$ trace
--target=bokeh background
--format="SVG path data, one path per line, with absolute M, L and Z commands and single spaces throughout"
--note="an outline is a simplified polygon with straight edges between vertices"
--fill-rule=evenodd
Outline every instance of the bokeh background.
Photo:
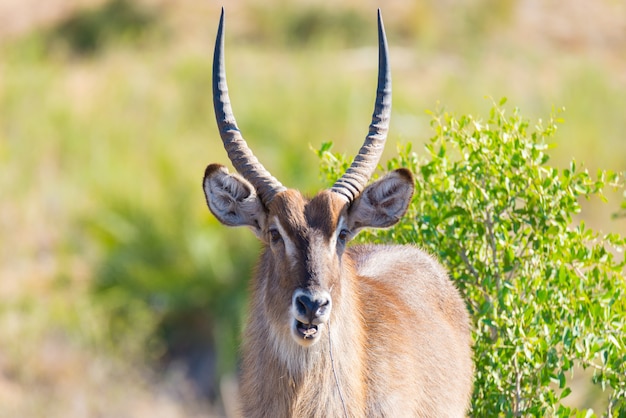
M 238 342 L 246 300 L 246 285 L 260 246 L 248 231 L 221 227 L 206 208 L 200 182 L 206 164 L 227 161 L 213 119 L 210 78 L 213 43 L 221 5 L 227 9 L 226 57 L 231 97 L 239 125 L 260 160 L 285 184 L 312 193 L 323 186 L 314 149 L 331 140 L 338 151 L 353 155 L 365 136 L 372 109 L 376 79 L 376 8 L 382 8 L 388 35 L 394 84 L 394 108 L 386 155 L 392 156 L 396 145 L 411 142 L 416 151 L 431 135 L 428 110 L 444 107 L 453 113 L 481 115 L 503 96 L 530 119 L 546 118 L 555 110 L 563 120 L 551 153 L 554 166 L 565 166 L 573 157 L 590 169 L 626 170 L 626 3 L 620 0 L 389 0 L 385 1 L 227 0 L 0 0 L 0 417 L 145 417 L 222 416 L 233 406 Z M 610 194 L 608 203 L 589 201 L 580 217 L 593 227 L 608 232 L 626 232 L 625 219 L 613 219 L 622 197 Z M 571 399 L 583 407 L 588 398 Z

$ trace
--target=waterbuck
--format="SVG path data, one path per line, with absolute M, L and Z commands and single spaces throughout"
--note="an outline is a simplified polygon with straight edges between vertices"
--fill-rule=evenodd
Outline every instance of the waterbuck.
M 225 226 L 249 226 L 263 243 L 263 249 L 251 287 L 251 299 L 243 339 L 240 389 L 242 414 L 247 417 L 459 417 L 465 415 L 472 389 L 473 373 L 469 319 L 465 304 L 443 268 L 430 256 L 414 246 L 385 245 L 346 245 L 364 227 L 390 227 L 404 215 L 413 194 L 414 180 L 409 170 L 399 169 L 371 184 L 367 184 L 379 161 L 388 131 L 391 103 L 391 84 L 386 39 L 380 11 L 378 15 L 379 53 L 378 85 L 373 116 L 365 142 L 348 170 L 332 187 L 309 200 L 295 190 L 287 189 L 260 164 L 241 135 L 232 112 L 226 84 L 224 58 L 224 13 L 222 9 L 215 47 L 213 67 L 213 99 L 219 131 L 229 158 L 239 174 L 231 173 L 222 165 L 212 164 L 205 169 L 203 187 L 210 210 Z

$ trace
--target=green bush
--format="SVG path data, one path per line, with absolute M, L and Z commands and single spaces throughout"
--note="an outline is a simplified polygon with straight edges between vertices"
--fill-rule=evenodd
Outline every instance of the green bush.
M 161 363 L 167 365 L 175 360 L 194 361 L 193 354 L 212 356 L 211 361 L 217 361 L 215 373 L 205 378 L 216 386 L 220 376 L 235 369 L 241 316 L 245 305 L 246 278 L 252 269 L 256 249 L 255 242 L 243 236 L 246 231 L 230 231 L 230 235 L 219 234 L 217 223 L 206 216 L 198 229 L 198 220 L 188 208 L 196 202 L 185 193 L 173 193 L 173 200 L 156 208 L 107 196 L 99 212 L 84 220 L 80 225 L 85 236 L 102 254 L 100 261 L 95 267 L 92 293 L 94 302 L 106 311 L 109 349 L 121 351 L 122 355 L 128 357 L 144 355 L 147 364 Z M 193 372 L 191 363 L 188 372 Z
M 591 410 L 579 411 L 568 405 L 567 396 L 572 392 L 572 378 L 586 368 L 594 373 L 589 386 L 597 385 L 605 416 L 626 416 L 626 281 L 624 277 L 625 258 L 623 252 L 626 240 L 616 234 L 601 235 L 573 217 L 581 211 L 580 200 L 603 196 L 603 188 L 623 188 L 622 176 L 608 171 L 599 171 L 595 178 L 573 162 L 565 170 L 548 166 L 547 142 L 557 130 L 554 115 L 546 123 L 539 121 L 534 127 L 515 110 L 507 116 L 503 100 L 493 107 L 486 122 L 471 116 L 456 117 L 442 111 L 433 114 L 431 124 L 435 133 L 427 145 L 425 158 L 411 151 L 411 144 L 400 150 L 398 157 L 388 162 L 387 168 L 408 167 L 416 174 L 416 192 L 407 215 L 393 229 L 363 233 L 358 239 L 366 241 L 413 243 L 438 256 L 463 294 L 473 319 L 476 371 L 471 416 L 594 416 Z M 330 144 L 324 144 L 318 153 L 322 161 L 322 173 L 331 184 L 346 167 L 346 158 L 330 153 Z
M 109 0 L 97 8 L 79 11 L 66 18 L 50 30 L 47 37 L 52 44 L 59 43 L 63 45 L 71 52 L 77 55 L 92 55 L 99 52 L 109 44 L 116 40 L 124 39 L 128 41 L 141 39 L 150 29 L 154 29 L 157 19 L 156 14 L 143 9 L 135 2 L 128 0 Z

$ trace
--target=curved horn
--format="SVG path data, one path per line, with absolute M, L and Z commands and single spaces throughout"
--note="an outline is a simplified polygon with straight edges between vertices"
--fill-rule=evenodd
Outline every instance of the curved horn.
M 376 168 L 383 151 L 389 126 L 391 107 L 391 76 L 388 61 L 388 47 L 380 9 L 378 9 L 379 62 L 377 92 L 374 111 L 368 134 L 358 154 L 344 175 L 336 181 L 331 190 L 345 197 L 350 203 L 360 195 Z
M 226 151 L 230 160 L 237 171 L 254 186 L 263 204 L 268 204 L 277 193 L 287 189 L 265 169 L 253 154 L 239 131 L 231 106 L 226 79 L 224 59 L 224 8 L 222 8 L 215 46 L 213 64 L 213 97 L 214 107 L 218 128 Z

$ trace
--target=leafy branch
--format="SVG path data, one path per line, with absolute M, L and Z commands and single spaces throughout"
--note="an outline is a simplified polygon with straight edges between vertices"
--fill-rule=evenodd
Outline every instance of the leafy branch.
M 439 257 L 466 298 L 474 323 L 476 380 L 471 416 L 581 416 L 596 416 L 593 410 L 577 410 L 567 403 L 572 378 L 582 369 L 589 368 L 595 373 L 588 386 L 597 385 L 603 393 L 604 417 L 626 417 L 626 320 L 625 239 L 617 234 L 603 235 L 572 219 L 581 212 L 580 200 L 595 197 L 606 200 L 603 193 L 606 188 L 624 189 L 624 174 L 601 170 L 593 177 L 573 160 L 565 170 L 549 166 L 548 143 L 557 131 L 556 114 L 533 125 L 521 116 L 517 109 L 509 110 L 503 100 L 494 104 L 486 121 L 470 116 L 457 117 L 442 110 L 433 113 L 431 124 L 434 133 L 423 152 L 416 154 L 409 143 L 385 166 L 389 170 L 406 166 L 416 174 L 416 190 L 413 201 L 404 219 L 392 229 L 365 233 L 358 239 L 417 244 Z M 331 183 L 345 168 L 346 158 L 332 154 L 330 144 L 325 144 L 319 152 L 323 176 Z M 617 216 L 626 216 L 626 201 Z

